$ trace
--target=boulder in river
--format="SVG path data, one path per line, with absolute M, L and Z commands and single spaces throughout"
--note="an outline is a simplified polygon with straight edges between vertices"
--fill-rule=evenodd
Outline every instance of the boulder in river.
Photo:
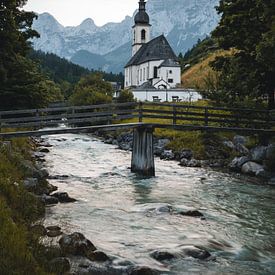
M 248 140 L 247 137 L 239 135 L 236 135 L 235 137 L 234 135 L 233 142 L 235 145 L 239 144 L 244 145 L 246 144 Z
M 267 147 L 263 146 L 258 146 L 250 150 L 251 154 L 252 161 L 259 163 L 262 163 L 266 158 Z
M 69 197 L 68 193 L 64 192 L 57 192 L 51 195 L 56 198 L 57 198 L 60 203 L 67 203 L 76 202 L 77 200 L 73 198 Z
M 202 260 L 205 260 L 211 257 L 211 254 L 207 251 L 203 249 L 199 248 L 195 246 L 185 246 L 182 250 L 183 255 L 186 256 Z
M 241 170 L 242 172 L 243 173 L 249 175 L 256 176 L 254 175 L 259 176 L 263 173 L 265 173 L 264 167 L 261 165 L 257 163 L 250 161 L 248 162 L 247 162 L 243 165 Z
M 229 166 L 230 170 L 237 172 L 240 172 L 242 168 L 243 165 L 251 160 L 249 157 L 245 156 L 241 157 L 237 157 L 233 159 Z
M 167 261 L 172 260 L 176 258 L 178 258 L 174 254 L 167 251 L 155 251 L 151 253 L 150 256 L 156 260 L 161 262 L 163 261 Z
M 96 248 L 92 243 L 92 242 L 85 238 L 83 234 L 76 232 L 69 235 L 63 235 L 59 241 L 59 244 L 63 253 L 66 255 L 86 256 L 89 253 L 96 250 Z
M 40 148 L 39 151 L 41 153 L 48 153 L 51 151 L 47 148 Z
M 160 158 L 164 160 L 174 160 L 175 158 L 175 154 L 171 151 L 173 150 L 164 150 L 161 154 Z
M 44 194 L 41 196 L 40 197 L 42 202 L 46 205 L 58 204 L 59 200 L 58 202 L 58 199 L 52 196 L 51 196 Z
M 47 229 L 47 236 L 49 237 L 53 237 L 51 238 L 57 237 L 63 234 L 62 233 L 62 232 L 60 227 L 58 226 L 49 226 L 45 229 Z
M 86 256 L 89 260 L 97 262 L 105 262 L 110 260 L 110 259 L 104 252 L 100 251 L 91 251 L 87 252 Z
M 192 217 L 204 217 L 204 216 L 200 211 L 196 210 L 189 210 L 187 211 L 183 211 L 179 212 L 180 215 Z
M 135 267 L 131 269 L 129 275 L 156 275 L 160 274 L 160 272 L 156 270 L 154 270 L 148 267 L 141 266 L 139 267 Z
M 180 160 L 184 158 L 184 159 L 191 160 L 193 157 L 193 151 L 189 149 L 183 149 L 180 153 Z

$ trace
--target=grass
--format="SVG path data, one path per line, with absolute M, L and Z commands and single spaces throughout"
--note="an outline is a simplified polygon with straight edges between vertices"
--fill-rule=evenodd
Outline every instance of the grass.
M 198 63 L 194 65 L 189 69 L 183 73 L 182 78 L 183 87 L 186 88 L 191 88 L 199 90 L 206 90 L 208 89 L 209 81 L 214 82 L 214 86 L 217 81 L 218 75 L 218 73 L 213 70 L 210 66 L 210 63 L 215 60 L 215 58 L 219 56 L 223 56 L 232 54 L 232 51 L 226 51 L 218 50 L 217 52 L 211 53 L 205 58 L 201 59 Z
M 41 202 L 32 194 L 28 192 L 23 188 L 22 183 L 26 173 L 20 163 L 24 159 L 31 159 L 30 150 L 34 145 L 27 139 L 16 139 L 11 141 L 10 147 L 2 145 L 0 140 L 0 249 L 0 274 L 12 274 L 25 275 L 33 274 L 42 275 L 47 274 L 42 267 L 42 263 L 37 261 L 36 256 L 39 245 L 39 237 L 30 233 L 29 229 L 33 223 L 39 218 L 43 216 L 45 209 Z
M 197 159 L 207 159 L 206 147 L 210 145 L 213 146 L 213 140 L 223 155 L 224 154 L 229 155 L 229 151 L 224 147 L 222 142 L 224 138 L 233 139 L 234 133 L 225 133 L 207 134 L 203 132 L 199 131 L 177 131 L 170 129 L 156 129 L 154 135 L 158 138 L 168 138 L 171 142 L 167 145 L 167 149 L 170 149 L 177 153 L 181 152 L 184 149 L 191 149 L 194 153 L 194 157 Z M 193 115 L 188 115 L 189 120 L 183 120 L 188 116 L 182 115 L 182 120 L 178 120 L 176 124 L 187 125 L 203 125 L 205 121 L 201 121 L 191 120 L 196 117 Z M 148 123 L 172 124 L 172 119 L 147 118 L 143 118 L 143 122 Z M 190 103 L 183 102 L 181 103 L 176 103 L 179 105 L 185 105 L 189 107 L 181 109 L 181 111 L 192 112 L 200 113 L 202 119 L 205 111 L 204 109 L 197 109 L 193 110 L 190 108 Z M 156 106 L 153 105 L 149 106 L 145 106 L 145 109 L 160 111 L 172 111 L 172 107 L 166 106 Z M 207 101 L 199 101 L 191 104 L 192 106 L 203 107 L 211 107 L 211 102 Z M 209 113 L 212 114 L 226 114 L 230 115 L 232 113 L 228 111 L 218 110 L 210 110 Z M 135 118 L 121 121 L 118 123 L 133 123 L 139 120 Z M 221 125 L 214 122 L 210 126 L 216 126 Z M 157 115 L 157 113 L 149 113 L 152 114 Z

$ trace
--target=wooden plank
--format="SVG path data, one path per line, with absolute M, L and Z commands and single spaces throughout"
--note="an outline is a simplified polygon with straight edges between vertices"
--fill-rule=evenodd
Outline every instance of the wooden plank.
M 40 113 L 59 112 L 65 112 L 74 110 L 77 111 L 93 109 L 109 108 L 126 107 L 130 107 L 130 106 L 134 107 L 138 105 L 136 102 L 128 102 L 126 103 L 118 103 L 104 104 L 96 105 L 78 106 L 60 107 L 44 108 L 36 109 L 18 110 L 0 111 L 0 115 L 2 116 L 9 115 L 30 114 Z
M 34 117 L 12 118 L 8 119 L 0 119 L 0 123 L 9 123 L 32 122 L 39 121 L 56 120 L 64 118 L 70 119 L 73 118 L 81 118 L 90 117 L 103 116 L 107 116 L 115 114 L 119 114 L 136 113 L 139 111 L 131 109 L 123 110 L 118 109 L 120 110 L 116 110 L 105 112 L 99 112 L 79 113 L 75 113 L 69 114 L 71 113 L 66 113 L 55 115 L 44 116 Z
M 145 102 L 144 105 L 147 106 L 158 106 L 171 107 L 180 108 L 195 109 L 199 109 L 204 110 L 206 107 L 201 106 L 187 105 L 178 104 L 162 103 L 149 102 Z M 214 110 L 227 111 L 229 112 L 234 111 L 244 113 L 242 112 L 260 113 L 265 114 L 269 112 L 268 110 L 252 109 L 247 109 L 233 108 L 215 107 L 207 107 L 209 111 L 210 110 Z
M 113 131 L 120 130 L 138 128 L 136 127 L 141 127 L 145 124 L 141 123 L 127 123 L 129 124 L 124 124 L 104 125 L 90 126 L 86 127 L 68 128 L 62 128 L 49 130 L 31 131 L 24 131 L 14 132 L 4 133 L 0 133 L 0 138 L 3 139 L 8 139 L 22 137 L 32 137 L 30 136 L 37 137 L 47 135 L 68 134 L 90 133 L 100 130 Z

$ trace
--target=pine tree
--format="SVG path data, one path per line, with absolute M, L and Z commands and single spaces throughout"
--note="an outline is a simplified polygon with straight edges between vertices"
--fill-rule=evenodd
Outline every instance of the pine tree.
M 264 96 L 268 96 L 269 108 L 274 108 L 275 72 L 275 62 L 274 55 L 275 51 L 274 34 L 275 15 L 274 17 L 275 5 L 275 0 L 221 0 L 217 10 L 222 16 L 219 25 L 213 33 L 213 37 L 217 39 L 220 47 L 226 50 L 232 48 L 236 49 L 235 54 L 231 56 L 223 57 L 218 57 L 212 65 L 213 68 L 221 72 L 220 79 L 220 86 L 225 94 L 229 104 L 233 104 L 249 98 L 259 102 Z
M 25 0 L 0 0 L 0 85 L 0 109 L 13 109 L 24 108 L 41 107 L 47 105 L 51 97 L 48 97 L 47 90 L 43 84 L 46 80 L 45 76 L 42 75 L 37 66 L 37 65 L 26 57 L 30 49 L 30 44 L 29 39 L 39 36 L 38 33 L 31 28 L 33 20 L 36 16 L 33 12 L 26 12 L 22 9 L 26 2 Z

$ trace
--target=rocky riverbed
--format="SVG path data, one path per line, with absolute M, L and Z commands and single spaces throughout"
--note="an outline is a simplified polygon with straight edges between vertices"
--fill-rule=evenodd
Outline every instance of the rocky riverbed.
M 275 144 L 270 144 L 266 146 L 259 145 L 248 149 L 249 137 L 237 135 L 231 140 L 225 138 L 218 143 L 205 146 L 207 159 L 198 159 L 194 158 L 194 152 L 187 148 L 183 148 L 179 151 L 168 150 L 170 139 L 154 138 L 154 154 L 164 160 L 173 160 L 178 161 L 180 166 L 187 167 L 202 167 L 219 168 L 225 170 L 226 172 L 230 171 L 243 174 L 251 177 L 255 177 L 271 185 L 275 185 Z M 106 132 L 97 132 L 97 135 L 106 143 L 116 145 L 119 149 L 123 150 L 132 151 L 133 135 L 131 132 L 119 134 L 110 134 Z M 233 154 L 235 158 L 231 158 Z
M 25 185 L 48 205 L 44 225 L 34 225 L 34 229 L 40 231 L 48 251 L 47 257 L 50 270 L 62 274 L 155 274 L 188 274 L 195 272 L 218 274 L 221 267 L 230 274 L 267 274 L 272 271 L 273 255 L 270 249 L 264 250 L 262 242 L 272 247 L 272 233 L 274 227 L 268 206 L 273 194 L 267 187 L 256 187 L 238 180 L 226 173 L 217 173 L 199 166 L 210 167 L 216 159 L 206 164 L 201 160 L 194 160 L 192 151 L 187 149 L 182 150 L 181 155 L 166 149 L 169 140 L 155 140 L 155 151 L 163 160 L 156 159 L 157 177 L 152 179 L 138 179 L 127 168 L 130 163 L 131 135 L 124 134 L 116 138 L 104 137 L 105 142 L 116 146 L 104 144 L 97 139 L 83 135 L 73 135 L 46 137 L 38 141 L 38 151 L 33 154 L 38 164 L 32 178 L 27 179 Z M 178 164 L 184 159 L 200 164 L 184 167 L 177 165 L 175 161 L 163 161 L 166 160 L 177 160 Z M 40 181 L 37 170 L 44 174 L 43 178 L 50 182 L 45 190 L 45 184 L 38 186 Z M 261 198 L 261 205 L 255 208 L 254 202 L 259 202 L 258 196 L 266 200 L 264 205 Z M 238 146 L 240 142 L 232 141 L 228 146 Z M 260 233 L 258 240 L 253 239 L 256 231 Z M 116 150 L 117 146 L 125 151 Z M 232 234 L 238 228 L 238 234 Z M 265 219 L 258 222 L 264 215 Z M 245 200 L 248 205 L 242 205 Z M 264 258 L 269 260 L 267 265 Z

